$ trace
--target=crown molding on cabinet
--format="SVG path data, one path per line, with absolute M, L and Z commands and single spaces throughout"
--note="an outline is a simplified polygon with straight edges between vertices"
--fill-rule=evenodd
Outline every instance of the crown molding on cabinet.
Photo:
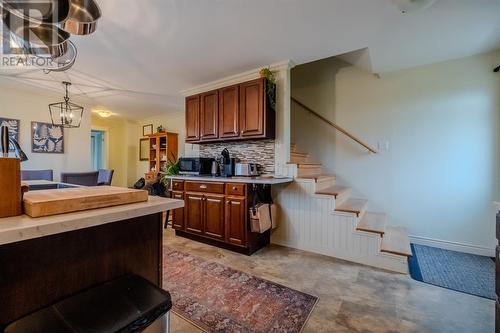
M 250 70 L 242 73 L 230 76 L 217 80 L 204 84 L 191 88 L 184 90 L 180 92 L 184 97 L 191 96 L 196 94 L 213 90 L 244 82 L 259 78 L 260 77 L 259 72 L 261 68 L 267 66 L 262 66 L 262 67 L 255 69 Z M 290 60 L 286 60 L 268 66 L 273 72 L 277 72 L 290 69 L 295 67 L 295 63 Z

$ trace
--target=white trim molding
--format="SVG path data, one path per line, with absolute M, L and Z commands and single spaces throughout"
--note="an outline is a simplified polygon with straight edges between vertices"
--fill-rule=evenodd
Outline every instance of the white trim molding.
M 474 245 L 448 241 L 429 238 L 417 236 L 410 236 L 410 241 L 415 244 L 429 246 L 460 252 L 491 257 L 495 257 L 495 249 Z
M 294 62 L 290 60 L 287 60 L 273 64 L 264 66 L 220 79 L 200 85 L 179 92 L 185 97 L 193 95 L 204 92 L 213 90 L 232 85 L 259 78 L 259 72 L 262 67 L 269 67 L 273 71 L 279 71 L 291 69 L 295 66 Z

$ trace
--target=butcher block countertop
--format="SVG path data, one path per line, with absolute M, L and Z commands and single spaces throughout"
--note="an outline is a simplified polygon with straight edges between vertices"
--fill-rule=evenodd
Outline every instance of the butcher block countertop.
M 65 232 L 78 230 L 152 214 L 183 207 L 185 201 L 172 199 L 150 196 L 148 201 L 104 208 L 95 209 L 83 211 L 36 218 L 32 218 L 26 215 L 4 218 L 0 218 L 0 245 L 8 244 L 30 239 L 38 238 Z
M 81 187 L 30 191 L 24 194 L 23 204 L 25 213 L 31 217 L 40 217 L 94 209 L 148 201 L 148 191 L 110 186 L 93 186 L 91 187 Z

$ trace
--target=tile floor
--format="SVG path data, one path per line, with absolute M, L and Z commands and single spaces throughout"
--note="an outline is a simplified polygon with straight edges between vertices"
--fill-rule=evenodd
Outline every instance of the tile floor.
M 258 252 L 250 257 L 175 236 L 173 230 L 169 229 L 164 233 L 164 243 L 171 248 L 205 258 L 248 273 L 319 297 L 319 301 L 304 329 L 303 333 L 316 332 L 395 332 L 419 332 L 487 333 L 494 332 L 494 302 L 489 300 L 421 283 L 413 280 L 408 276 L 384 271 L 324 256 L 273 245 Z M 197 328 L 174 314 L 171 329 L 172 333 L 199 332 Z

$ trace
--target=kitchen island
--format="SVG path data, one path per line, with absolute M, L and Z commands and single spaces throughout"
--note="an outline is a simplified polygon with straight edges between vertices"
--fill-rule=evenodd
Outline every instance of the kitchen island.
M 185 208 L 174 210 L 172 220 L 172 228 L 176 230 L 177 235 L 249 255 L 269 244 L 271 229 L 263 232 L 252 232 L 249 209 L 259 204 L 272 204 L 272 185 L 284 185 L 293 182 L 292 178 L 237 177 L 228 178 L 224 177 L 188 176 L 170 176 L 172 197 L 185 202 Z M 279 213 L 277 220 L 279 224 Z
M 150 196 L 147 202 L 138 203 L 37 218 L 31 218 L 25 215 L 0 219 L 0 329 L 12 322 L 30 313 L 83 290 L 129 273 L 133 273 L 141 276 L 158 286 L 162 284 L 162 212 L 183 207 L 184 201 Z

